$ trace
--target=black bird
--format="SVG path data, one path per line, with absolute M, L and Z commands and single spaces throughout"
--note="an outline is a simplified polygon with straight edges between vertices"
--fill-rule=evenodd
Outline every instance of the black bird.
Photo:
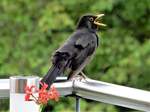
M 96 33 L 98 29 L 99 26 L 105 26 L 105 24 L 100 23 L 100 18 L 105 15 L 104 14 L 94 15 L 89 14 L 81 17 L 77 25 L 77 27 L 75 31 L 65 43 L 57 50 L 55 52 L 52 58 L 52 65 L 48 72 L 43 78 L 41 81 L 42 82 L 46 82 L 44 83 L 48 84 L 48 89 L 58 76 L 68 69 L 70 70 L 68 77 L 68 79 L 70 79 L 75 75 L 77 75 L 82 72 L 83 69 L 86 65 L 90 61 L 93 54 L 94 54 L 95 50 L 98 46 L 98 36 Z

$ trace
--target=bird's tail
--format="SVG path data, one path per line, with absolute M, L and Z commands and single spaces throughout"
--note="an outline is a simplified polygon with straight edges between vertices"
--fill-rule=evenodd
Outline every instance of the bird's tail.
M 42 83 L 46 83 L 48 86 L 48 90 L 54 81 L 55 81 L 57 76 L 61 75 L 63 73 L 63 69 L 61 69 L 57 66 L 53 65 L 52 66 L 44 77 L 43 77 L 41 81 Z

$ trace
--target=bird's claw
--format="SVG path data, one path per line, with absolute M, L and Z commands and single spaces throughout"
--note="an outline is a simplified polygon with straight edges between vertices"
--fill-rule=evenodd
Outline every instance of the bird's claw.
M 83 81 L 81 82 L 86 82 L 86 78 L 87 78 L 85 74 L 82 72 L 80 73 L 79 74 L 72 77 L 71 80 L 74 81 L 81 81 L 79 82 Z

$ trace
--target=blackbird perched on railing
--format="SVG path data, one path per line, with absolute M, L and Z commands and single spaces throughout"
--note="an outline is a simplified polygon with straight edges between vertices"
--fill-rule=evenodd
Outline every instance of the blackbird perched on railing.
M 105 26 L 105 24 L 100 23 L 100 18 L 105 15 L 103 14 L 96 15 L 88 14 L 87 15 L 83 15 L 80 19 L 75 30 L 68 40 L 57 50 L 55 52 L 52 58 L 52 65 L 48 72 L 43 78 L 41 81 L 46 83 L 50 87 L 53 82 L 55 81 L 56 77 L 63 73 L 65 71 L 69 69 L 70 70 L 69 72 L 68 79 L 72 79 L 73 77 L 74 76 L 79 74 L 82 73 L 83 68 L 88 64 L 91 59 L 91 58 L 95 51 L 98 46 L 99 41 L 98 36 L 96 33 L 100 25 L 101 26 Z

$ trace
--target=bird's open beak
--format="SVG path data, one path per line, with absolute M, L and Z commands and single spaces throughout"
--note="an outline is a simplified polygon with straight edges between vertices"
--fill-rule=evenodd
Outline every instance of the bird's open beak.
M 98 14 L 97 16 L 96 14 L 96 19 L 94 20 L 94 24 L 98 25 L 99 26 L 105 26 L 107 25 L 100 22 L 102 16 L 103 18 L 104 14 Z

